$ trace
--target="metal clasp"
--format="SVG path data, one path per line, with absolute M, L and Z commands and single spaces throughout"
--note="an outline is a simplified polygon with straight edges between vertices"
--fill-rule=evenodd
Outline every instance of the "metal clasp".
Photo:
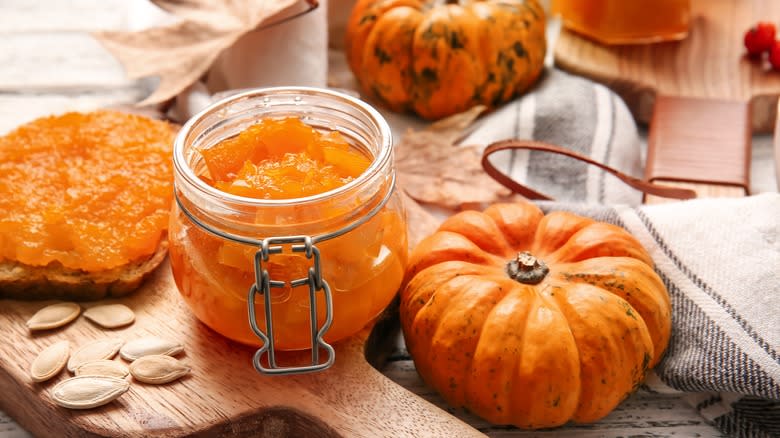
M 264 344 L 253 356 L 253 364 L 257 372 L 274 375 L 312 372 L 326 369 L 334 363 L 336 350 L 322 338 L 333 322 L 332 294 L 328 284 L 322 277 L 321 260 L 320 253 L 314 244 L 339 237 L 355 229 L 377 215 L 390 199 L 394 191 L 396 178 L 393 172 L 387 191 L 378 203 L 359 219 L 340 229 L 316 236 L 295 236 L 271 237 L 259 240 L 238 235 L 218 229 L 206 223 L 193 214 L 182 201 L 174 183 L 174 199 L 179 209 L 194 225 L 215 236 L 237 243 L 261 248 L 255 253 L 254 262 L 255 283 L 249 288 L 247 305 L 250 326 L 255 335 L 259 337 Z M 271 255 L 282 253 L 284 243 L 290 245 L 292 252 L 304 253 L 307 259 L 313 260 L 313 265 L 309 267 L 307 277 L 290 281 L 291 288 L 309 284 L 311 347 L 311 364 L 307 366 L 281 367 L 277 365 L 274 344 L 271 295 L 271 287 L 281 288 L 286 286 L 286 282 L 273 280 L 263 265 L 269 261 Z M 263 295 L 266 324 L 265 334 L 257 325 L 255 307 L 255 298 L 258 293 Z M 321 329 L 317 329 L 317 314 L 316 293 L 323 293 L 326 307 L 326 319 Z M 320 364 L 320 347 L 327 352 L 327 359 Z M 263 365 L 262 358 L 267 353 L 269 367 Z
M 255 283 L 249 288 L 248 299 L 249 322 L 252 330 L 262 341 L 263 345 L 253 356 L 253 365 L 258 372 L 269 374 L 283 374 L 312 372 L 322 370 L 331 366 L 335 358 L 335 351 L 323 338 L 324 334 L 331 326 L 333 319 L 332 297 L 328 283 L 323 279 L 320 260 L 320 253 L 309 236 L 289 236 L 263 239 L 259 249 L 255 254 L 254 261 Z M 307 366 L 284 367 L 277 365 L 272 317 L 271 288 L 283 288 L 288 285 L 284 282 L 271 279 L 268 270 L 264 268 L 263 263 L 268 262 L 271 255 L 282 253 L 282 244 L 291 244 L 292 252 L 303 252 L 307 259 L 313 259 L 313 266 L 309 267 L 307 277 L 290 281 L 290 288 L 308 284 L 309 288 L 310 332 L 312 341 L 311 352 L 311 364 Z M 255 297 L 257 293 L 263 294 L 266 326 L 265 334 L 257 325 L 255 306 Z M 325 303 L 325 323 L 318 330 L 316 294 L 321 291 L 324 295 Z M 327 360 L 320 362 L 320 347 L 327 351 Z M 263 365 L 262 356 L 267 353 L 269 367 Z

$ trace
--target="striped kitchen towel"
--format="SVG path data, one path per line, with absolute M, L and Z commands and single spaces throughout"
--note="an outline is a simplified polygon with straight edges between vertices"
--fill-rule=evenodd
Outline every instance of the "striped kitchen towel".
M 665 356 L 646 381 L 645 389 L 664 392 L 681 391 L 699 412 L 729 436 L 757 438 L 780 437 L 780 193 L 768 193 L 744 198 L 703 199 L 657 205 L 634 207 L 625 206 L 617 207 L 575 204 L 540 203 L 546 211 L 563 209 L 622 226 L 636 236 L 650 253 L 671 297 L 673 326 L 671 341 Z
M 619 96 L 601 84 L 551 68 L 547 70 L 533 90 L 480 119 L 474 129 L 461 143 L 486 146 L 495 141 L 512 138 L 537 140 L 567 148 L 633 176 L 641 177 L 643 166 L 643 152 L 636 126 L 631 114 Z M 642 200 L 642 194 L 597 168 L 571 158 L 535 151 L 501 151 L 491 156 L 491 161 L 502 171 L 518 182 L 560 201 L 592 203 L 639 205 Z

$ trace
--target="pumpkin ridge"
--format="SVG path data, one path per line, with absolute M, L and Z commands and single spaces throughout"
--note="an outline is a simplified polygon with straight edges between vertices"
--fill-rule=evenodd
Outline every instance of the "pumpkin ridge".
M 481 266 L 460 261 L 450 261 L 433 265 L 421 270 L 419 274 L 426 273 L 405 280 L 400 292 L 401 305 L 414 311 L 402 314 L 402 318 L 407 314 L 416 315 L 420 308 L 427 303 L 437 288 L 444 284 L 451 279 L 460 276 L 472 273 L 476 274 L 482 271 Z
M 558 251 L 570 241 L 572 237 L 584 228 L 594 223 L 592 219 L 576 215 L 570 212 L 558 211 L 554 211 L 541 218 L 538 224 L 536 231 L 535 238 L 531 245 L 531 252 L 536 255 L 548 257 Z M 556 259 L 547 260 L 548 264 Z
M 405 295 L 412 299 L 423 300 L 419 304 L 424 304 L 431 300 L 436 294 L 437 289 L 443 287 L 447 287 L 449 282 L 455 279 L 461 278 L 489 276 L 489 278 L 504 280 L 505 279 L 497 269 L 490 267 L 467 262 L 457 261 L 450 261 L 425 268 L 421 273 L 425 273 L 423 281 L 419 280 L 420 276 L 416 276 L 406 287 L 402 289 L 402 300 Z M 414 291 L 414 295 L 404 292 L 408 289 Z M 495 273 L 491 275 L 490 271 L 495 269 Z M 417 282 L 424 282 L 422 285 L 417 285 Z M 435 277 L 433 281 L 428 277 Z
M 537 256 L 541 255 L 534 247 L 534 243 L 537 239 L 539 224 L 544 218 L 544 214 L 536 205 L 529 203 L 498 203 L 492 205 L 485 209 L 484 214 L 490 217 L 501 232 L 502 236 L 514 253 L 524 250 L 530 250 Z
M 488 275 L 496 281 L 506 280 L 498 268 L 456 260 L 452 260 L 427 267 L 401 288 L 400 298 L 402 308 L 413 310 L 401 314 L 402 325 L 406 325 L 408 316 L 416 317 L 419 313 L 420 309 L 434 300 L 438 289 L 452 286 L 448 283 L 458 278 L 477 277 Z M 408 326 L 412 325 L 414 320 L 408 320 Z
M 530 315 L 540 307 L 540 299 L 538 295 L 532 288 L 521 286 L 533 298 L 529 305 L 525 314 L 526 318 L 523 322 L 517 344 L 521 352 L 528 339 L 527 335 L 532 319 Z M 516 388 L 521 385 L 521 379 L 512 379 L 509 392 L 510 396 L 507 401 L 508 407 L 507 411 L 512 412 L 516 410 L 518 403 L 523 401 L 510 395 L 516 393 Z M 512 373 L 517 376 L 521 375 L 520 370 L 523 365 L 523 355 L 519 354 L 515 362 Z M 514 288 L 513 292 L 520 292 Z M 530 423 L 528 427 L 534 427 Z
M 649 364 L 650 369 L 659 362 L 666 350 L 671 333 L 671 303 L 667 294 L 660 293 L 663 289 L 663 283 L 653 269 L 641 261 L 630 257 L 605 257 L 570 263 L 557 265 L 550 276 L 560 282 L 589 284 L 605 290 L 626 301 L 628 308 L 644 321 L 647 326 L 652 328 L 650 333 L 655 353 Z M 656 287 L 641 287 L 648 283 Z M 632 272 L 632 276 L 627 276 L 626 272 Z M 634 277 L 641 277 L 639 281 Z
M 554 360 L 560 361 L 568 355 L 574 356 L 572 362 L 576 363 L 577 369 L 576 378 L 572 378 L 572 389 L 564 394 L 559 393 L 558 397 L 553 402 L 553 407 L 558 407 L 562 412 L 556 415 L 559 420 L 548 422 L 545 424 L 537 424 L 537 427 L 547 427 L 553 425 L 558 426 L 566 423 L 573 417 L 576 411 L 582 390 L 582 376 L 581 372 L 582 366 L 577 343 L 563 311 L 556 300 L 545 294 L 540 294 L 540 298 L 542 302 L 546 303 L 549 309 L 553 309 L 563 320 L 567 322 L 564 327 L 566 335 L 571 339 L 571 343 L 572 351 L 560 346 L 561 339 L 556 339 L 558 347 L 558 354 Z M 548 373 L 554 376 L 560 376 L 561 372 L 556 373 Z M 554 381 L 555 377 L 547 377 Z
M 472 363 L 466 376 L 467 383 L 465 387 L 472 396 L 466 399 L 467 405 L 474 413 L 495 423 L 504 424 L 512 421 L 506 416 L 513 411 L 511 398 L 513 386 L 517 380 L 516 370 L 520 359 L 517 354 L 517 349 L 498 351 L 498 347 L 505 345 L 521 345 L 528 318 L 527 310 L 534 302 L 534 292 L 524 286 L 513 282 L 505 277 L 494 279 L 494 283 L 504 294 L 482 320 L 479 342 L 474 346 Z M 501 316 L 509 306 L 522 306 L 523 311 L 511 312 L 523 318 L 522 323 L 513 322 L 501 335 L 512 338 L 511 343 L 495 336 L 485 337 L 481 334 L 494 332 L 491 327 L 503 323 L 505 318 Z M 533 299 L 522 299 L 517 297 L 525 295 Z M 491 379 L 482 378 L 486 373 Z M 510 361 L 515 366 L 508 367 Z M 490 383 L 486 388 L 486 381 Z
M 560 321 L 565 321 L 565 316 L 559 307 L 558 303 L 538 291 L 538 287 L 523 285 L 505 278 L 502 280 L 510 289 L 503 300 L 511 300 L 518 296 L 517 301 L 526 303 L 522 311 L 515 312 L 524 318 L 520 325 L 513 324 L 520 336 L 510 342 L 492 337 L 488 341 L 500 345 L 515 345 L 514 354 L 506 353 L 515 360 L 506 379 L 511 385 L 506 391 L 507 397 L 500 413 L 489 410 L 474 412 L 492 422 L 502 424 L 510 423 L 525 428 L 535 428 L 554 427 L 566 423 L 576 410 L 579 390 L 579 377 L 566 373 L 571 381 L 559 380 L 549 380 L 548 373 L 553 369 L 552 375 L 561 375 L 560 368 L 567 369 L 567 363 L 573 366 L 570 370 L 580 370 L 579 357 L 576 344 L 568 326 L 549 322 L 545 325 L 537 316 L 540 311 L 548 312 Z M 548 329 L 555 327 L 569 334 L 574 355 L 560 348 L 561 336 L 552 335 L 557 342 L 548 342 L 543 345 L 537 344 L 536 337 L 542 334 L 549 337 Z M 485 325 L 494 324 L 492 318 L 504 322 L 506 318 L 493 309 L 485 320 Z M 511 366 L 506 361 L 502 361 L 502 367 Z M 556 386 L 558 391 L 549 392 Z M 550 391 L 541 391 L 549 387 Z M 501 399 L 494 400 L 497 404 Z
M 412 79 L 411 75 L 412 57 L 411 47 L 414 31 L 422 18 L 421 13 L 410 6 L 396 6 L 379 17 L 375 22 L 376 29 L 369 33 L 363 50 L 373 50 L 373 53 L 363 53 L 361 69 L 366 72 L 373 72 L 373 83 L 371 87 L 372 95 L 394 111 L 401 111 L 407 108 L 412 96 L 408 92 Z
M 510 254 L 516 254 L 506 237 L 493 218 L 480 212 L 472 210 L 467 210 L 458 213 L 442 222 L 437 231 L 446 231 L 456 233 L 466 238 L 482 250 L 488 253 L 505 259 Z
M 475 280 L 488 284 L 492 284 L 492 288 L 497 288 L 499 292 L 496 302 L 493 306 L 484 316 L 479 324 L 479 328 L 476 333 L 475 338 L 475 342 L 470 354 L 470 362 L 467 371 L 464 375 L 463 383 L 464 387 L 464 402 L 461 406 L 473 406 L 475 402 L 470 399 L 469 395 L 484 386 L 484 382 L 480 379 L 473 377 L 478 374 L 478 369 L 475 367 L 476 357 L 482 342 L 492 343 L 494 339 L 484 336 L 487 332 L 484 327 L 491 319 L 496 309 L 510 294 L 516 293 L 515 286 L 511 283 L 503 276 L 499 274 L 492 275 L 488 274 L 484 274 L 479 277 L 475 276 Z M 512 412 L 511 408 L 506 412 Z M 510 389 L 509 394 L 513 394 Z
M 574 415 L 577 409 L 579 402 L 582 386 L 581 372 L 582 364 L 580 357 L 579 346 L 568 322 L 567 316 L 556 298 L 556 292 L 560 295 L 561 288 L 552 281 L 548 274 L 543 282 L 533 288 L 541 303 L 546 305 L 545 307 L 553 311 L 560 316 L 563 321 L 566 321 L 565 327 L 565 332 L 571 337 L 573 350 L 573 355 L 576 359 L 578 374 L 574 380 L 576 388 L 560 395 L 553 403 L 553 407 L 560 407 L 562 412 L 558 416 L 561 420 L 537 424 L 532 428 L 552 427 L 559 426 L 569 421 Z M 565 356 L 566 350 L 560 351 L 555 360 L 562 360 Z M 561 338 L 559 335 L 555 341 L 561 342 Z
M 408 261 L 407 270 L 410 277 L 418 274 L 422 269 L 445 260 L 457 260 L 482 265 L 504 266 L 504 258 L 493 255 L 483 250 L 466 237 L 454 232 L 444 230 L 437 232 L 421 241 L 410 256 Z
M 575 233 L 559 248 L 549 256 L 549 261 L 558 263 L 575 262 L 598 257 L 630 257 L 640 260 L 649 266 L 653 266 L 653 260 L 639 242 L 623 228 L 610 224 L 599 222 L 593 222 Z
M 442 297 L 438 299 L 438 317 L 433 319 L 439 322 L 435 327 L 428 343 L 428 349 L 431 355 L 426 357 L 433 363 L 442 360 L 449 364 L 449 374 L 431 376 L 427 376 L 426 381 L 438 381 L 439 387 L 445 388 L 445 398 L 454 405 L 461 406 L 466 405 L 467 382 L 458 376 L 468 375 L 482 331 L 484 322 L 497 303 L 502 301 L 507 293 L 505 289 L 492 287 L 491 282 L 476 275 L 464 275 L 450 279 L 436 291 L 429 302 L 433 302 L 441 293 Z M 424 307 L 415 319 L 424 319 L 433 317 Z M 489 307 L 488 312 L 481 319 L 479 311 Z M 427 370 L 432 364 L 426 364 L 422 369 Z M 458 336 L 452 331 L 463 330 L 457 332 Z
M 638 386 L 644 378 L 647 367 L 647 356 L 653 357 L 653 345 L 644 321 L 627 315 L 621 298 L 602 289 L 588 284 L 575 284 L 562 289 L 563 293 L 554 296 L 569 324 L 575 339 L 582 366 L 581 373 L 582 388 L 576 412 L 572 418 L 577 422 L 590 422 L 599 420 L 608 414 Z M 609 325 L 598 323 L 609 319 Z M 621 328 L 627 329 L 618 336 Z M 629 348 L 635 353 L 632 359 Z M 579 298 L 574 304 L 571 298 Z M 597 299 L 599 304 L 593 305 Z M 575 293 L 580 297 L 573 297 Z
M 520 347 L 520 351 L 524 351 L 524 347 L 527 347 L 528 338 L 527 334 L 530 332 L 529 327 L 534 321 L 531 316 L 540 309 L 543 300 L 540 294 L 534 288 L 523 285 L 522 287 L 529 292 L 534 299 L 530 304 L 526 313 L 526 317 L 520 335 L 518 342 Z M 521 370 L 524 364 L 525 355 L 520 354 L 514 368 L 514 374 L 518 376 L 522 376 Z M 510 397 L 509 402 L 509 411 L 515 411 L 519 405 L 523 400 L 516 397 Z M 513 379 L 511 393 L 515 393 L 514 388 L 520 385 L 521 379 Z M 534 424 L 529 422 L 527 427 L 533 428 Z M 525 391 L 525 388 L 520 389 Z

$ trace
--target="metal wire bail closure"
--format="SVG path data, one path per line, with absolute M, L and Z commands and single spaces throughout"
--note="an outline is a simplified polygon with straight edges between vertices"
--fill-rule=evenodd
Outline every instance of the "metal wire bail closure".
M 248 309 L 250 328 L 263 342 L 263 346 L 254 354 L 253 365 L 258 372 L 269 374 L 283 374 L 313 372 L 326 369 L 332 365 L 335 359 L 335 350 L 323 338 L 324 334 L 331 326 L 333 319 L 332 296 L 328 284 L 322 277 L 320 258 L 320 252 L 313 243 L 311 236 L 291 236 L 287 237 L 269 238 L 261 241 L 260 249 L 255 253 L 254 261 L 255 283 L 250 287 L 248 295 Z M 308 277 L 290 281 L 291 288 L 308 284 L 309 288 L 310 328 L 312 342 L 311 355 L 311 364 L 307 366 L 281 367 L 276 364 L 271 298 L 271 287 L 284 288 L 287 283 L 270 279 L 269 273 L 263 266 L 263 262 L 268 262 L 271 255 L 282 253 L 282 244 L 292 244 L 292 252 L 303 252 L 307 259 L 313 260 L 313 266 L 308 268 Z M 258 328 L 254 303 L 257 292 L 262 294 L 264 299 L 266 333 Z M 325 305 L 325 321 L 321 329 L 317 329 L 317 309 L 316 294 L 321 291 L 324 295 Z M 327 352 L 327 359 L 321 363 L 319 357 L 320 347 Z M 265 353 L 268 357 L 268 367 L 264 366 L 262 358 Z
M 184 205 L 174 186 L 174 199 L 179 209 L 193 224 L 215 236 L 237 243 L 254 246 L 259 248 L 254 257 L 255 283 L 249 287 L 247 304 L 249 321 L 252 331 L 264 344 L 253 356 L 253 365 L 258 372 L 273 375 L 303 373 L 319 371 L 329 368 L 335 362 L 335 349 L 324 340 L 324 335 L 330 327 L 333 321 L 332 293 L 327 282 L 322 276 L 320 253 L 315 243 L 338 237 L 351 231 L 368 221 L 381 211 L 390 199 L 395 189 L 396 176 L 392 174 L 391 180 L 386 192 L 380 201 L 362 217 L 346 226 L 335 231 L 315 236 L 293 236 L 271 237 L 259 240 L 236 235 L 214 228 L 200 220 Z M 313 262 L 306 277 L 290 281 L 290 287 L 309 285 L 311 345 L 311 364 L 301 366 L 279 366 L 276 362 L 276 352 L 274 346 L 274 332 L 272 316 L 271 288 L 282 288 L 286 286 L 286 282 L 273 280 L 264 266 L 272 255 L 282 253 L 284 244 L 290 245 L 293 253 L 302 253 Z M 264 333 L 257 324 L 256 313 L 254 304 L 257 293 L 263 295 L 266 325 Z M 321 328 L 317 329 L 317 293 L 323 293 L 325 304 L 325 322 Z M 320 348 L 324 349 L 328 357 L 320 363 Z M 268 355 L 268 366 L 263 365 L 263 355 Z

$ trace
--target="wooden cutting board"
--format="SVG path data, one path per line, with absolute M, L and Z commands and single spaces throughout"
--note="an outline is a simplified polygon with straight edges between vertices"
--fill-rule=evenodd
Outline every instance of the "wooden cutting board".
M 728 163 L 742 162 L 733 172 L 749 181 L 750 132 L 771 132 L 774 128 L 780 91 L 780 72 L 771 70 L 768 61 L 754 62 L 747 57 L 743 44 L 744 33 L 759 20 L 772 21 L 780 26 L 780 0 L 691 0 L 691 22 L 688 36 L 682 41 L 650 44 L 609 46 L 597 43 L 564 29 L 557 40 L 554 50 L 555 66 L 603 83 L 619 94 L 639 121 L 649 123 L 648 163 L 656 150 L 665 149 L 665 164 L 687 165 L 690 169 L 690 181 L 686 176 L 660 179 L 665 182 L 672 181 L 676 185 L 696 190 L 700 196 L 744 196 L 745 189 L 729 184 L 705 184 L 695 181 L 697 171 L 704 175 L 708 166 L 716 177 L 728 172 Z M 663 101 L 663 111 L 655 103 Z M 678 157 L 674 155 L 678 148 L 682 151 Z M 711 182 L 711 178 L 699 178 Z
M 737 100 L 750 102 L 753 131 L 766 133 L 773 130 L 777 111 L 776 102 L 780 93 L 780 72 L 771 71 L 768 61 L 752 62 L 746 57 L 743 42 L 744 33 L 758 21 L 771 21 L 780 27 L 780 0 L 691 0 L 691 18 L 689 36 L 682 41 L 652 44 L 609 46 L 599 44 L 563 29 L 554 47 L 554 61 L 556 66 L 606 84 L 622 97 L 638 120 L 648 123 L 651 118 L 656 94 Z
M 369 361 L 381 361 L 387 342 L 395 339 L 390 333 L 398 328 L 392 318 L 380 318 L 373 328 L 337 345 L 335 365 L 329 370 L 313 374 L 271 377 L 258 374 L 252 366 L 251 359 L 255 349 L 230 342 L 199 323 L 180 299 L 166 261 L 140 289 L 124 299 L 101 301 L 125 303 L 136 312 L 137 321 L 129 327 L 111 331 L 98 328 L 82 316 L 68 326 L 34 335 L 28 332 L 25 323 L 35 312 L 49 302 L 27 302 L 0 299 L 0 325 L 5 339 L 0 344 L 0 407 L 36 436 L 47 437 L 77 436 L 166 437 L 183 436 L 334 437 L 338 436 L 449 437 L 484 436 L 475 429 L 388 379 L 370 365 Z M 57 382 L 70 376 L 66 369 L 51 381 L 35 384 L 29 377 L 29 365 L 43 348 L 57 341 L 70 340 L 72 352 L 76 346 L 101 337 L 121 337 L 127 341 L 146 335 L 154 335 L 178 341 L 185 345 L 185 353 L 179 358 L 192 367 L 191 375 L 179 381 L 161 386 L 147 385 L 133 381 L 129 391 L 113 402 L 93 410 L 77 411 L 59 407 L 51 401 L 50 390 Z M 288 355 L 281 360 L 295 360 L 295 354 Z M 81 303 L 84 308 L 97 303 Z

